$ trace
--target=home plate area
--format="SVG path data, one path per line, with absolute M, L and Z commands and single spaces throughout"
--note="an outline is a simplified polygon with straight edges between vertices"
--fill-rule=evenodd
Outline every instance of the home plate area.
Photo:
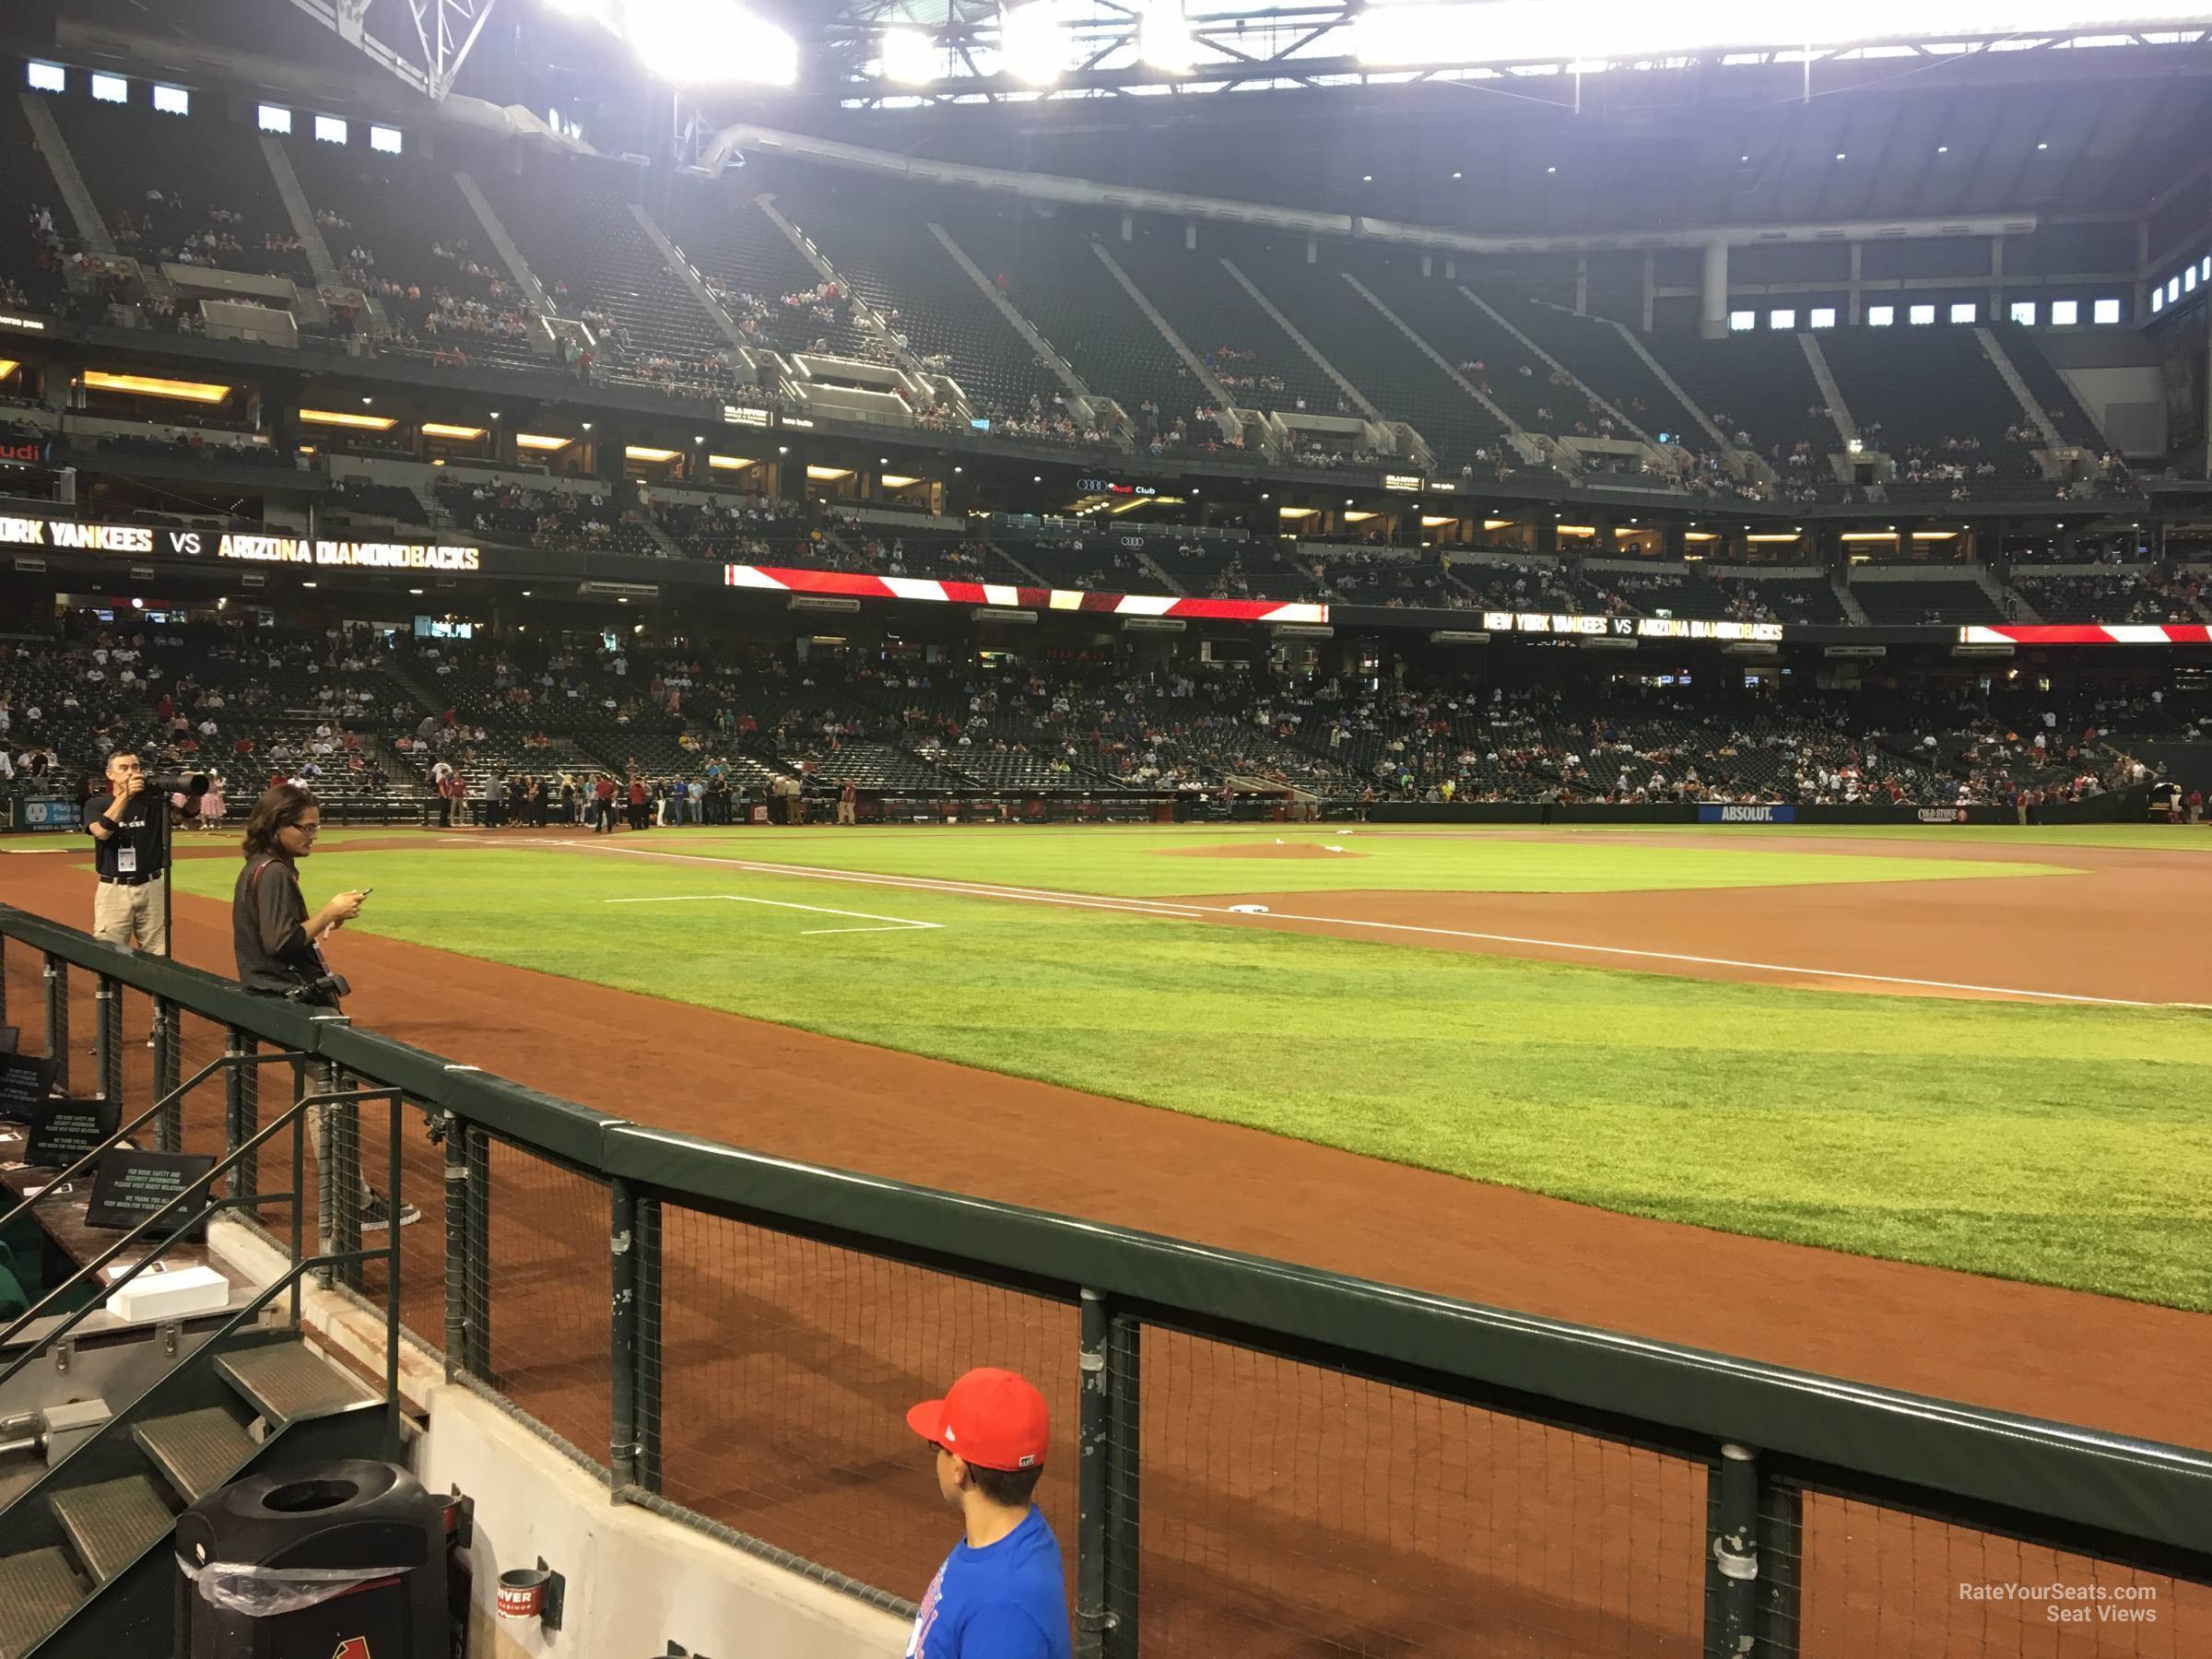
M 853 919 L 867 925 L 813 927 L 798 930 L 801 936 L 824 935 L 901 931 L 942 930 L 942 924 L 727 893 L 606 899 L 603 902 L 612 905 L 729 902 Z

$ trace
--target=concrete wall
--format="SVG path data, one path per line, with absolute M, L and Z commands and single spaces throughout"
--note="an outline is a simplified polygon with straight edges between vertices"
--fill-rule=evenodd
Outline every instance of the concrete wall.
M 429 1429 L 415 1444 L 414 1468 L 428 1488 L 441 1492 L 456 1486 L 476 1502 L 470 1653 L 477 1659 L 523 1659 L 524 1655 L 567 1654 L 578 1659 L 641 1659 L 663 1653 L 669 1640 L 713 1659 L 771 1654 L 777 1659 L 888 1659 L 904 1652 L 908 1623 L 641 1509 L 613 1504 L 597 1480 L 505 1414 L 465 1389 L 440 1384 L 429 1391 Z M 535 1566 L 540 1557 L 567 1578 L 564 1629 L 544 1633 L 535 1622 L 500 1621 L 493 1612 L 500 1572 Z
M 2127 455 L 2163 454 L 2168 445 L 2168 420 L 2164 380 L 2157 366 L 2131 366 L 2063 368 L 2061 373 L 2116 448 Z

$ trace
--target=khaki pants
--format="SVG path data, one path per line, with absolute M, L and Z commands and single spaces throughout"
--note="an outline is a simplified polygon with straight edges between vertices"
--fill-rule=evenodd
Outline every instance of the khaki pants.
M 110 942 L 164 956 L 169 954 L 165 904 L 165 877 L 158 877 L 138 887 L 101 882 L 95 889 L 93 935 Z
M 855 824 L 855 806 L 853 803 L 840 801 L 837 806 L 836 825 L 848 826 Z

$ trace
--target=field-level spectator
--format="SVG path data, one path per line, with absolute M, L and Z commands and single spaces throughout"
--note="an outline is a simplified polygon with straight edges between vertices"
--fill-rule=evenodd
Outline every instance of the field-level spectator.
M 921 1603 L 907 1652 L 911 1659 L 1071 1659 L 1061 1549 L 1032 1496 L 1043 1470 L 1049 1438 L 1048 1403 L 1032 1384 L 1011 1371 L 983 1367 L 963 1374 L 942 1399 L 923 1402 L 907 1411 L 907 1424 L 934 1448 L 939 1495 L 963 1515 L 964 1535 L 935 1575 Z

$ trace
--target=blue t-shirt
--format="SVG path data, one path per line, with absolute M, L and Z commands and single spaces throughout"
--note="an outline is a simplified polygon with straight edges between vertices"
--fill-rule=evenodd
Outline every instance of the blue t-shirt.
M 932 1582 L 922 1602 L 906 1652 L 908 1659 L 1071 1659 L 1070 1630 L 1065 1602 L 1065 1580 L 1061 1551 L 1041 1512 L 1032 1505 L 1026 1519 L 1006 1537 L 980 1549 L 962 1543 L 952 1550 Z

